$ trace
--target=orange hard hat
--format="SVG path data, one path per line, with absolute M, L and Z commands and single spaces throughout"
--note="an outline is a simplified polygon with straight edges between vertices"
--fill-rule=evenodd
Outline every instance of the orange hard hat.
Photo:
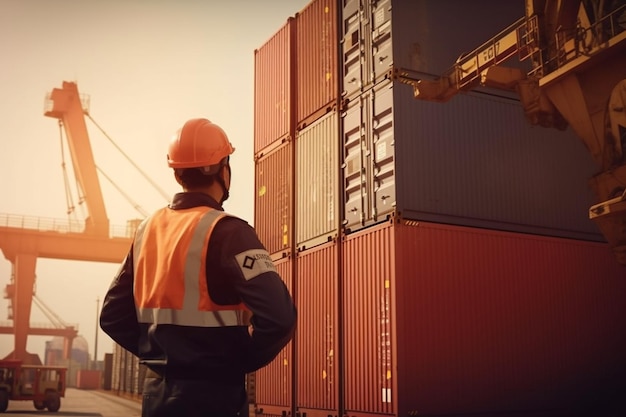
M 226 134 L 219 126 L 204 118 L 195 118 L 187 121 L 183 126 L 174 136 L 169 144 L 168 159 L 168 166 L 174 168 L 206 168 L 220 164 L 224 159 L 234 152 L 234 150 Z

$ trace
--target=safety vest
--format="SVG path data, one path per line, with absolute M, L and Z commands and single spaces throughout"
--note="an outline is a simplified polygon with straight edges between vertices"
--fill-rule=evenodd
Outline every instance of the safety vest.
M 204 206 L 175 210 L 163 208 L 142 222 L 137 230 L 133 245 L 134 297 L 139 323 L 170 324 L 184 326 L 208 327 L 245 326 L 249 324 L 249 311 L 243 304 L 233 305 L 218 305 L 211 300 L 207 286 L 206 265 L 206 256 L 208 245 L 213 229 L 219 220 L 228 215 L 224 212 Z

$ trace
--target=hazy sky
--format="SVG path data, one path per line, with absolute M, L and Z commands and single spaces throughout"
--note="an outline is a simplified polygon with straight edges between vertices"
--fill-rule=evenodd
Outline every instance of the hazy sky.
M 226 210 L 253 223 L 254 190 L 253 119 L 254 50 L 260 47 L 291 17 L 310 2 L 303 0 L 0 0 L 0 139 L 2 146 L 0 157 L 0 214 L 67 219 L 67 194 L 65 190 L 61 138 L 57 120 L 43 116 L 45 95 L 65 81 L 76 82 L 80 93 L 90 95 L 90 116 L 120 148 L 168 194 L 180 191 L 166 163 L 166 146 L 173 132 L 191 117 L 207 117 L 224 128 L 237 151 L 231 160 L 233 171 L 232 195 L 225 205 Z M 96 325 L 97 299 L 101 300 L 118 268 L 117 264 L 37 259 L 36 295 L 66 322 L 78 324 L 93 356 Z M 91 121 L 87 120 L 96 165 L 138 205 L 150 213 L 167 202 L 130 164 Z M 115 187 L 101 175 L 100 180 L 111 225 L 125 226 L 127 221 L 141 216 Z M 77 219 L 84 219 L 86 209 L 79 205 L 68 150 L 64 143 L 65 157 Z M 45 342 L 50 337 L 30 336 L 26 349 L 43 357 Z M 10 282 L 11 264 L 2 256 L 0 260 L 0 291 Z M 99 331 L 98 360 L 113 349 L 113 341 Z M 13 351 L 13 336 L 0 335 L 0 358 Z M 34 304 L 30 323 L 50 323 Z M 0 298 L 0 323 L 7 326 L 7 300 Z

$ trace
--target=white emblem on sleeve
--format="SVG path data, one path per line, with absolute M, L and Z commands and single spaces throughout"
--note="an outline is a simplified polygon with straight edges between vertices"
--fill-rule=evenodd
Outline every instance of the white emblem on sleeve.
M 266 272 L 276 272 L 276 269 L 267 251 L 262 249 L 251 249 L 235 256 L 240 269 L 245 279 L 249 280 L 257 276 Z

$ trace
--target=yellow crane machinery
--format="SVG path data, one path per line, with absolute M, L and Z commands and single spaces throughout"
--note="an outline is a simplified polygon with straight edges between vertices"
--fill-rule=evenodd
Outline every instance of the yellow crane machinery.
M 589 180 L 598 202 L 589 209 L 589 217 L 596 223 L 614 252 L 619 263 L 626 266 L 626 0 L 526 0 L 526 15 L 471 52 L 460 56 L 447 72 L 434 79 L 423 79 L 413 70 L 402 68 L 392 68 L 392 78 L 413 86 L 415 99 L 446 102 L 459 93 L 482 87 L 511 91 L 518 95 L 530 124 L 563 130 L 569 126 L 582 140 L 600 170 Z M 526 67 L 511 64 L 516 57 L 519 63 L 531 63 Z

